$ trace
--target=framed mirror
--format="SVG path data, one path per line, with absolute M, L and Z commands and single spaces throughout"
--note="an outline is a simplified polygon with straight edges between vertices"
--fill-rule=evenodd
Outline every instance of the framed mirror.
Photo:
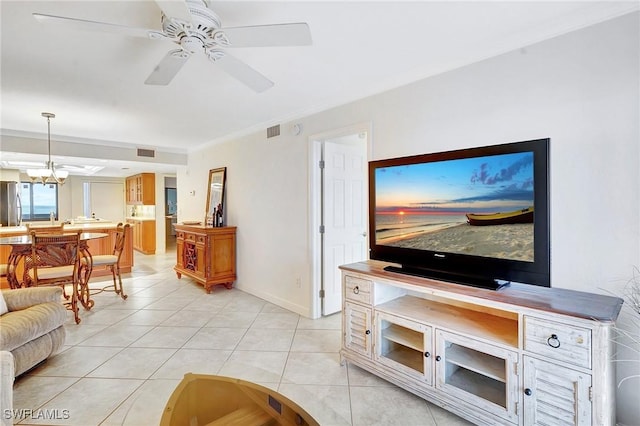
M 218 208 L 220 212 L 223 212 L 223 206 L 225 190 L 226 174 L 226 167 L 214 169 L 209 170 L 209 178 L 206 211 L 206 216 L 209 217 L 213 212 L 213 216 L 216 217 L 216 211 Z

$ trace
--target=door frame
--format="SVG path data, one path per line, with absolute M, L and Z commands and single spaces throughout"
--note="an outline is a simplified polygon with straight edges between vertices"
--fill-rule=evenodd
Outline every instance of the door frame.
M 322 147 L 324 141 L 362 132 L 367 132 L 366 145 L 367 160 L 372 159 L 372 122 L 363 122 L 308 136 L 309 146 L 309 185 L 308 189 L 309 197 L 309 248 L 311 287 L 311 318 L 316 319 L 321 317 L 321 302 L 320 293 L 322 282 L 322 239 L 319 230 L 321 224 L 322 192 L 322 176 L 319 164 L 322 157 Z

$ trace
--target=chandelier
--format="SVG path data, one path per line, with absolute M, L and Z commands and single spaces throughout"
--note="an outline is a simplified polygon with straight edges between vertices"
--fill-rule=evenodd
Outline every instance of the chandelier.
M 50 120 L 51 118 L 55 118 L 55 114 L 46 112 L 42 112 L 42 116 L 47 118 L 48 134 L 48 160 L 46 163 L 46 168 L 34 169 L 28 169 L 27 173 L 33 184 L 39 180 L 40 180 L 42 184 L 55 183 L 63 185 L 68 175 L 68 171 L 56 171 L 53 161 L 51 159 L 51 143 Z

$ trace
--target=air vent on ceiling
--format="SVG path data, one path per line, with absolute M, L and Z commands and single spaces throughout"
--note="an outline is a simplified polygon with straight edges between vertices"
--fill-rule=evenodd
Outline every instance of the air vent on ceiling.
M 150 149 L 142 149 L 138 148 L 137 151 L 137 156 L 142 157 L 147 157 L 154 158 L 155 156 L 155 151 Z
M 270 138 L 275 137 L 280 135 L 280 125 L 277 125 L 267 128 L 267 138 Z

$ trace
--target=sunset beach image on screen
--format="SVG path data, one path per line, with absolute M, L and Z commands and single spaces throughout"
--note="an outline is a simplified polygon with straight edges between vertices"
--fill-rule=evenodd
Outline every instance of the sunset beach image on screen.
M 534 197 L 534 152 L 519 152 L 505 154 L 384 167 L 375 170 L 375 220 L 376 244 L 390 246 L 533 262 L 534 252 L 534 228 L 533 219 Z

